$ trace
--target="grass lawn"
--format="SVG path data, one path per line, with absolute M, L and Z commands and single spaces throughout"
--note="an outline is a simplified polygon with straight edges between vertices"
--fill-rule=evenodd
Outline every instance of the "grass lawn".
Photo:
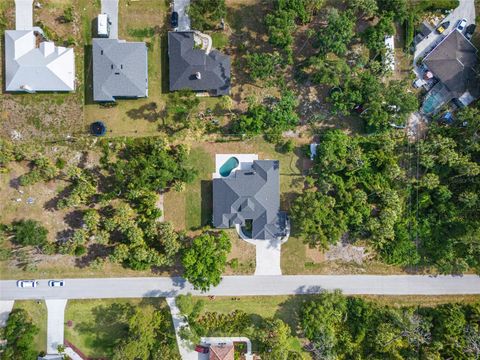
M 261 324 L 261 318 L 268 318 L 272 317 L 281 319 L 289 325 L 292 331 L 293 336 L 297 335 L 298 322 L 299 311 L 303 303 L 308 300 L 308 296 L 265 296 L 241 297 L 240 300 L 233 300 L 229 297 L 216 297 L 214 301 L 204 297 L 205 304 L 203 313 L 208 312 L 230 313 L 235 310 L 241 310 L 248 314 L 252 315 L 253 322 L 257 324 Z M 297 337 L 292 340 L 291 347 L 296 350 L 303 352 L 308 359 L 310 355 L 302 350 L 301 340 Z
M 31 300 L 25 301 L 21 301 L 17 300 L 14 304 L 14 309 L 19 308 L 26 310 L 29 314 L 31 318 L 33 323 L 39 328 L 39 333 L 34 337 L 35 349 L 39 352 L 46 350 L 47 340 L 47 309 L 44 301 L 35 301 Z
M 103 299 L 101 300 L 70 300 L 67 304 L 65 316 L 65 322 L 71 320 L 73 323 L 71 327 L 65 325 L 65 338 L 79 349 L 88 357 L 96 358 L 101 357 L 108 357 L 112 356 L 112 352 L 118 340 L 127 335 L 128 329 L 125 325 L 120 322 L 116 322 L 123 311 L 121 307 L 130 306 L 143 308 L 150 305 L 158 309 L 164 309 L 167 305 L 163 299 Z M 173 333 L 173 324 L 171 330 Z

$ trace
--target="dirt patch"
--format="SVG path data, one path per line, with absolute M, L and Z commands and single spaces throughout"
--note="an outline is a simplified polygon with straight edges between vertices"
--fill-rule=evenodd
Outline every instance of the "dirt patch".
M 325 253 L 317 248 L 311 248 L 310 246 L 306 245 L 305 246 L 305 251 L 306 259 L 307 259 L 315 263 L 320 263 L 325 261 Z
M 324 255 L 325 261 L 334 261 L 349 262 L 353 262 L 357 264 L 362 264 L 369 256 L 364 247 L 360 246 L 355 246 L 351 244 L 346 244 L 339 241 L 336 245 L 331 245 Z

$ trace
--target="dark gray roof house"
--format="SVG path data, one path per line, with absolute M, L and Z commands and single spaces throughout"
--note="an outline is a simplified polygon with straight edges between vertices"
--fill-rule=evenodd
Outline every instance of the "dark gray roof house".
M 230 91 L 230 58 L 214 49 L 207 54 L 205 50 L 195 48 L 194 37 L 194 32 L 189 31 L 185 32 L 168 32 L 169 79 L 169 87 L 171 91 L 186 89 L 190 89 L 194 91 L 205 91 L 217 96 L 224 95 L 228 95 Z
M 280 211 L 279 160 L 255 160 L 250 170 L 237 170 L 230 177 L 213 179 L 213 226 L 217 228 L 228 228 L 238 225 L 245 227 L 251 222 L 251 239 L 270 240 L 282 238 L 288 234 L 287 225 L 287 217 L 285 212 Z
M 480 84 L 477 67 L 479 63 L 479 59 L 477 55 L 477 50 L 469 40 L 459 31 L 454 30 L 446 37 L 424 58 L 423 62 L 428 68 L 440 81 L 445 86 L 449 93 L 451 99 L 460 97 L 467 92 L 474 98 L 480 97 Z
M 115 101 L 115 98 L 139 98 L 148 96 L 148 71 L 147 48 L 145 42 L 127 42 L 123 40 L 104 38 L 93 38 L 93 96 L 95 101 L 104 102 Z

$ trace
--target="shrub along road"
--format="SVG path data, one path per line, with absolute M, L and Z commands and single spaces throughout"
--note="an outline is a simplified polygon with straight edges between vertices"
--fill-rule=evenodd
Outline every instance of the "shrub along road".
M 387 276 L 379 275 L 296 275 L 288 276 L 225 276 L 217 287 L 211 289 L 202 295 L 230 296 L 281 295 L 312 294 L 327 290 L 339 289 L 345 294 L 408 295 L 444 295 L 467 294 L 480 294 L 480 277 L 476 275 L 452 276 L 394 275 Z M 182 294 L 191 293 L 195 295 L 201 295 L 200 291 L 194 289 L 191 284 L 181 277 L 161 277 L 153 278 L 131 277 L 129 278 L 110 278 L 66 279 L 64 288 L 48 288 L 47 283 L 48 279 L 40 281 L 36 288 L 18 288 L 14 280 L 0 281 L 0 300 L 41 299 L 78 299 L 111 298 L 170 297 Z

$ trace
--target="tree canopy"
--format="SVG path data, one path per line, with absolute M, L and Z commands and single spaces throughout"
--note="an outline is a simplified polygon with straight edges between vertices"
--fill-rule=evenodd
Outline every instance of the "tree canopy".
M 206 232 L 193 239 L 192 245 L 183 252 L 182 262 L 185 269 L 185 278 L 192 283 L 195 288 L 206 292 L 211 286 L 216 286 L 220 283 L 221 277 L 226 265 L 227 256 L 231 248 L 230 240 L 226 232 L 222 231 L 217 233 Z
M 12 311 L 8 318 L 6 326 L 4 330 L 4 337 L 7 342 L 6 347 L 2 355 L 2 359 L 6 360 L 29 359 L 36 359 L 38 354 L 34 346 L 35 343 L 34 338 L 39 331 L 38 327 L 34 325 L 28 313 L 23 309 L 18 308 L 13 310 Z

